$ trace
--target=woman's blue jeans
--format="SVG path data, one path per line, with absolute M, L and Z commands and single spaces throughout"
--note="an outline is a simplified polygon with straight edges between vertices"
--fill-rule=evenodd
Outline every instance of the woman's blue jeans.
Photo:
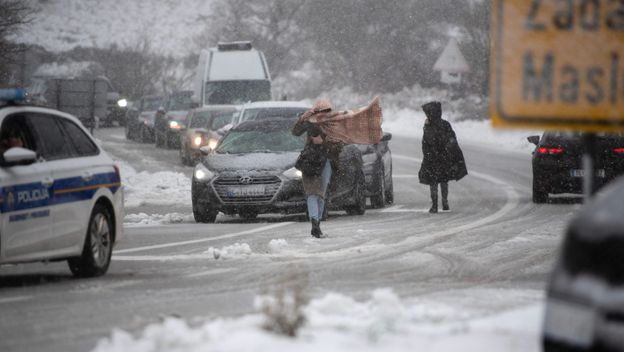
M 320 184 L 321 190 L 323 197 L 316 195 L 309 195 L 307 198 L 307 202 L 308 212 L 310 220 L 314 219 L 319 220 L 321 219 L 324 211 L 325 203 L 325 197 L 327 192 L 327 188 L 331 177 L 332 168 L 331 170 L 331 164 L 329 160 L 327 160 L 324 166 L 320 176 L 321 180 Z

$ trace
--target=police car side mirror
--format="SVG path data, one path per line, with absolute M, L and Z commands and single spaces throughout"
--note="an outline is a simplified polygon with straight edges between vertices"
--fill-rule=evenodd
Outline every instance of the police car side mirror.
M 27 164 L 32 163 L 36 160 L 37 156 L 35 152 L 31 150 L 19 147 L 14 147 L 9 149 L 3 154 L 4 162 L 9 165 L 22 164 Z

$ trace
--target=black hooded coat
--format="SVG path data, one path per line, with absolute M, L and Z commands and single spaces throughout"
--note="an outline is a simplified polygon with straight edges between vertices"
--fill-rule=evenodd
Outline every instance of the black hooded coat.
M 419 173 L 419 179 L 420 183 L 429 185 L 454 180 L 458 180 L 467 175 L 467 169 L 462 151 L 459 146 L 454 132 L 449 122 L 441 118 L 441 104 L 438 102 L 431 102 L 422 106 L 423 110 L 428 118 L 424 125 L 422 144 L 423 159 Z

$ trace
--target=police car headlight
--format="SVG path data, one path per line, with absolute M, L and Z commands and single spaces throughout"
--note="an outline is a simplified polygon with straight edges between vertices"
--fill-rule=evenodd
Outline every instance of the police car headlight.
M 127 107 L 128 103 L 126 99 L 121 99 L 117 101 L 117 105 L 122 108 L 123 108 Z
M 181 125 L 176 121 L 170 121 L 169 124 L 169 128 L 174 129 L 180 129 L 181 127 Z
M 198 163 L 196 167 L 194 173 L 194 178 L 199 181 L 206 181 L 211 179 L 214 177 L 214 173 L 213 173 L 209 170 L 201 163 Z
M 302 172 L 294 167 L 293 167 L 283 172 L 283 174 L 284 176 L 291 179 L 301 179 L 302 177 Z

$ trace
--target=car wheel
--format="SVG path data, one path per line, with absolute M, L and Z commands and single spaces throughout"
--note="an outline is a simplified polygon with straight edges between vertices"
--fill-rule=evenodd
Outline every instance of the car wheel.
M 350 206 L 345 209 L 348 215 L 364 215 L 366 208 L 366 197 L 364 191 L 364 177 L 361 173 L 360 176 L 355 185 L 354 196 L 354 204 Z
M 68 259 L 68 264 L 71 271 L 76 277 L 94 277 L 102 275 L 107 272 L 111 259 L 114 234 L 114 228 L 112 219 L 112 215 L 108 208 L 98 202 L 95 206 L 91 214 L 81 257 Z
M 139 139 L 141 143 L 148 143 L 149 141 L 147 134 L 146 127 L 142 125 L 140 128 L 139 133 Z
M 198 223 L 214 223 L 218 214 L 218 211 L 204 207 L 194 202 L 193 205 L 193 212 L 194 220 Z
M 252 210 L 243 210 L 239 212 L 239 216 L 245 219 L 253 219 L 257 218 L 258 214 L 256 211 Z
M 181 162 L 184 165 L 190 165 L 190 163 L 189 159 L 186 155 L 185 149 L 184 146 L 181 146 L 179 150 L 179 154 Z
M 370 197 L 371 203 L 372 208 L 383 208 L 386 203 L 385 195 L 386 197 L 385 176 L 383 166 L 376 168 L 374 186 L 374 195 Z
M 533 178 L 533 188 L 532 197 L 533 202 L 537 204 L 546 203 L 548 200 L 548 193 L 545 188 L 545 187 L 541 182 L 537 181 L 536 176 L 538 175 L 534 175 Z
M 386 204 L 392 204 L 394 201 L 393 182 L 393 178 L 392 176 L 393 174 L 392 169 L 392 165 L 390 165 L 390 172 L 389 183 L 386 184 L 386 194 L 385 196 Z
M 154 134 L 155 142 L 155 146 L 159 148 L 161 148 L 164 146 L 165 142 L 161 134 L 157 131 L 156 130 Z

